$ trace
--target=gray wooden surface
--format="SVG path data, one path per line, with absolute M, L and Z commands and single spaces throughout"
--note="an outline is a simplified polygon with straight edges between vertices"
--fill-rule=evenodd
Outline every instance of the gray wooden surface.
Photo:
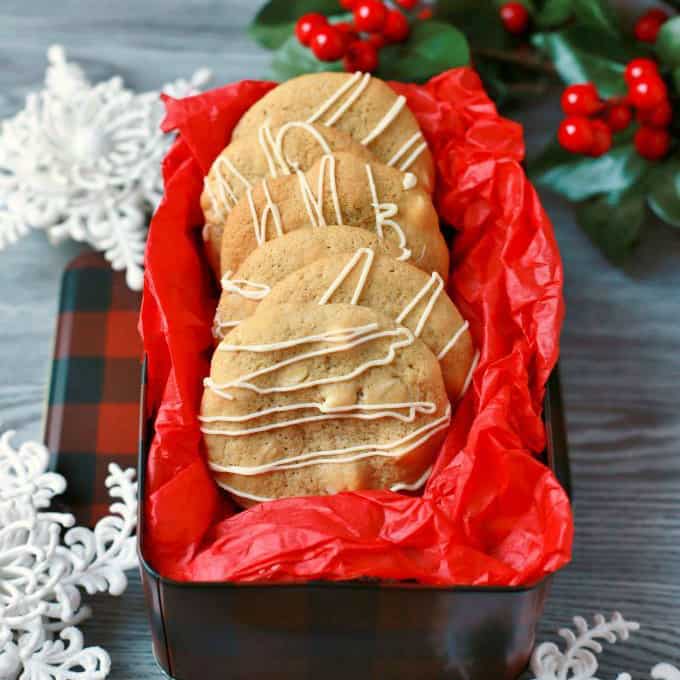
M 619 271 L 605 262 L 574 224 L 568 205 L 546 194 L 544 203 L 553 219 L 565 261 L 568 314 L 563 336 L 562 368 L 571 446 L 577 530 L 573 564 L 557 577 L 538 637 L 548 639 L 558 627 L 568 624 L 572 615 L 619 610 L 643 626 L 629 643 L 605 650 L 600 677 L 613 679 L 620 670 L 645 679 L 653 663 L 664 660 L 680 665 L 680 414 L 677 388 L 680 383 L 680 233 L 648 220 L 644 242 L 627 271 Z M 44 73 L 46 48 L 55 41 L 65 45 L 71 57 L 80 61 L 93 81 L 120 73 L 133 88 L 150 89 L 207 64 L 214 71 L 216 83 L 264 75 L 268 56 L 251 43 L 242 30 L 258 3 L 248 0 L 117 0 L 113 2 L 2 0 L 0 7 L 0 118 L 18 111 L 26 93 L 40 85 Z M 0 429 L 18 429 L 18 439 L 39 438 L 61 270 L 79 246 L 50 247 L 42 235 L 36 232 L 0 255 Z M 95 616 L 85 627 L 87 643 L 103 645 L 113 654 L 113 680 L 160 677 L 151 655 L 138 577 L 132 575 L 129 589 L 121 598 L 94 597 Z M 538 148 L 555 127 L 559 114 L 555 101 L 521 114 L 531 148 Z

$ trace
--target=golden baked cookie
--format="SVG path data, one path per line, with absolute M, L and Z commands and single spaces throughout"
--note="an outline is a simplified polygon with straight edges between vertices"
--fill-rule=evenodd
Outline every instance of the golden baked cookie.
M 381 238 L 397 244 L 401 250 L 400 257 L 429 272 L 436 271 L 445 278 L 448 272 L 449 254 L 430 195 L 417 185 L 414 176 L 376 162 L 368 163 L 346 152 L 323 156 L 308 172 L 263 181 L 239 200 L 228 217 L 222 236 L 221 273 L 234 272 L 253 250 L 267 241 L 292 231 L 311 226 L 322 228 L 330 223 L 370 229 Z
M 437 360 L 424 343 L 411 332 L 373 309 L 345 304 L 276 305 L 247 319 L 225 337 L 213 356 L 210 377 L 206 379 L 200 419 L 210 465 L 218 483 L 243 504 L 290 496 L 327 494 L 360 489 L 412 489 L 424 483 L 443 440 L 452 414 Z
M 283 83 L 268 93 L 245 113 L 234 130 L 234 138 L 251 135 L 268 126 L 274 128 L 291 121 L 303 121 L 317 123 L 344 131 L 372 151 L 378 160 L 403 171 L 408 170 L 414 173 L 425 190 L 432 192 L 434 185 L 434 166 L 432 156 L 421 132 L 417 121 L 409 109 L 403 96 L 399 96 L 383 81 L 366 73 L 343 73 L 325 72 L 303 75 Z
M 341 151 L 349 152 L 366 161 L 375 160 L 373 154 L 347 133 L 337 129 L 317 124 L 291 122 L 274 129 L 262 128 L 255 134 L 234 139 L 215 160 L 204 182 L 204 190 L 201 197 L 201 205 L 205 219 L 204 237 L 210 264 L 218 274 L 222 230 L 226 219 L 232 208 L 248 188 L 252 188 L 264 177 L 274 178 L 292 173 L 297 169 L 307 171 L 323 154 Z
M 254 313 L 260 300 L 264 298 L 276 283 L 297 270 L 322 258 L 354 252 L 360 248 L 370 248 L 378 252 L 385 252 L 398 256 L 401 249 L 388 241 L 380 241 L 375 233 L 353 227 L 332 225 L 327 227 L 300 229 L 265 243 L 250 254 L 234 274 L 222 276 L 222 292 L 215 318 L 214 334 L 216 338 L 221 338 L 241 321 Z
M 444 282 L 436 272 L 429 276 L 417 268 L 388 256 L 376 253 L 371 248 L 361 248 L 350 254 L 338 254 L 318 260 L 292 273 L 275 285 L 259 305 L 258 312 L 265 314 L 269 308 L 280 304 L 339 303 L 358 304 L 378 310 L 396 322 L 407 327 L 426 344 L 439 361 L 449 398 L 454 402 L 458 399 L 466 383 L 473 361 L 474 349 L 468 325 L 444 290 Z

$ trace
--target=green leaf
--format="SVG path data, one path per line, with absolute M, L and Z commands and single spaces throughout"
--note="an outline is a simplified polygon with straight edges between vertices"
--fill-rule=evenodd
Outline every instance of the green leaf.
M 536 184 L 550 189 L 573 201 L 580 201 L 599 194 L 626 190 L 641 179 L 649 164 L 638 155 L 632 144 L 626 143 L 615 147 L 608 153 L 598 158 L 592 158 L 569 153 L 561 148 L 555 141 L 536 159 L 529 163 L 529 172 L 532 179 Z
M 648 203 L 653 212 L 662 220 L 676 227 L 680 227 L 680 158 L 676 157 L 653 169 L 649 178 L 649 188 Z
M 554 33 L 536 33 L 532 39 L 534 45 L 554 63 L 559 75 L 566 84 L 594 82 L 603 98 L 626 94 L 626 86 L 623 76 L 627 62 L 636 55 L 625 42 L 591 27 L 578 26 Z
M 676 16 L 663 24 L 657 38 L 655 45 L 656 52 L 660 60 L 665 64 L 672 67 L 676 67 L 680 66 L 680 16 Z
M 672 74 L 674 85 L 677 90 L 680 90 L 680 66 L 675 68 L 674 67 Z
M 619 28 L 619 20 L 611 5 L 605 0 L 573 0 L 573 11 L 576 18 L 583 25 L 592 27 L 599 30 L 603 30 L 617 37 L 621 35 Z
M 596 197 L 579 205 L 576 210 L 576 216 L 579 223 L 593 241 L 612 262 L 620 264 L 624 261 L 638 241 L 645 213 L 644 187 L 636 186 L 627 191 L 615 192 Z
M 306 73 L 330 71 L 343 71 L 342 61 L 330 62 L 324 62 L 317 60 L 311 51 L 299 43 L 295 36 L 291 35 L 285 43 L 275 52 L 270 67 L 272 75 L 276 80 L 283 81 Z
M 550 28 L 561 24 L 565 22 L 572 16 L 573 10 L 573 0 L 546 0 L 545 4 L 535 18 L 536 24 L 542 28 Z
M 402 44 L 385 47 L 380 53 L 380 64 L 377 75 L 383 78 L 419 82 L 423 82 L 447 69 L 468 64 L 470 57 L 468 44 L 464 35 L 457 29 L 450 25 L 432 20 L 414 24 L 408 40 Z
M 257 14 L 248 28 L 249 35 L 262 46 L 269 49 L 276 49 L 283 45 L 293 33 L 296 21 L 301 15 L 311 12 L 317 12 L 328 16 L 339 13 L 340 8 L 336 0 L 270 0 Z

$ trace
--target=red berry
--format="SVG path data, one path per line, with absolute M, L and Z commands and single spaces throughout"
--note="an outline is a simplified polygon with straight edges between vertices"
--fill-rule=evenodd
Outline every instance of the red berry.
M 637 40 L 642 42 L 651 43 L 655 42 L 663 22 L 656 17 L 645 14 L 636 21 L 634 28 L 634 34 Z
M 378 51 L 384 47 L 387 43 L 386 38 L 381 34 L 375 33 L 377 34 L 372 34 L 366 38 L 366 41 L 373 45 Z
M 669 19 L 669 16 L 667 12 L 659 8 L 653 8 L 648 10 L 645 14 L 647 16 L 655 19 L 662 23 L 663 23 Z
M 658 160 L 666 155 L 670 147 L 671 138 L 667 131 L 649 126 L 641 126 L 636 133 L 634 139 L 635 146 L 639 154 L 643 157 L 649 160 Z
M 358 31 L 369 33 L 374 33 L 382 30 L 387 17 L 387 10 L 384 4 L 379 0 L 361 0 L 354 6 L 354 22 Z
M 658 106 L 648 109 L 640 109 L 637 114 L 637 118 L 640 123 L 650 126 L 659 128 L 663 128 L 668 126 L 672 120 L 673 114 L 672 108 L 668 100 L 663 100 Z
M 594 157 L 599 157 L 606 153 L 611 149 L 612 143 L 612 132 L 608 125 L 603 120 L 592 120 L 591 125 L 593 136 L 593 142 L 588 152 L 588 154 Z
M 352 43 L 348 49 L 344 59 L 344 67 L 347 72 L 354 72 L 358 71 L 365 72 L 370 72 L 375 70 L 378 65 L 378 52 L 374 45 L 368 40 L 360 40 Z
M 393 0 L 396 4 L 406 10 L 410 10 L 414 9 L 420 0 Z
M 591 83 L 586 83 L 572 85 L 566 88 L 563 93 L 561 99 L 561 105 L 565 114 L 570 115 L 580 115 L 589 116 L 597 112 L 601 107 L 599 96 L 596 87 Z
M 529 20 L 529 14 L 525 6 L 518 2 L 507 2 L 500 7 L 500 16 L 505 29 L 512 34 L 521 34 L 525 32 L 528 26 Z
M 623 103 L 616 103 L 609 107 L 606 114 L 606 123 L 613 132 L 618 132 L 627 128 L 632 120 L 632 113 L 630 107 Z
M 428 20 L 432 18 L 433 14 L 433 12 L 431 8 L 424 8 L 418 13 L 417 18 L 420 20 Z
M 330 25 L 319 27 L 313 36 L 310 47 L 315 56 L 322 61 L 335 61 L 343 57 L 346 51 L 347 47 L 345 40 L 341 31 Z
M 340 4 L 342 8 L 348 11 L 352 11 L 357 3 L 358 0 L 340 0 Z
M 593 145 L 594 137 L 593 127 L 590 120 L 582 116 L 570 116 L 562 121 L 558 131 L 558 140 L 560 145 L 565 149 L 573 153 L 587 153 Z
M 637 58 L 630 61 L 626 67 L 625 72 L 625 80 L 630 86 L 634 81 L 643 77 L 656 76 L 658 75 L 658 67 L 655 61 L 647 58 Z
M 382 32 L 387 42 L 402 42 L 407 39 L 410 30 L 408 21 L 405 15 L 401 12 L 397 10 L 389 10 L 385 22 Z
M 358 35 L 353 24 L 349 22 L 340 22 L 332 25 L 341 33 L 347 47 L 353 41 L 358 39 Z
M 309 13 L 300 17 L 296 22 L 295 31 L 298 41 L 305 46 L 309 46 L 314 35 L 319 28 L 327 25 L 327 21 L 326 17 L 318 13 Z
M 658 76 L 649 76 L 639 78 L 629 85 L 628 94 L 628 99 L 636 108 L 643 109 L 649 109 L 657 106 L 667 99 L 667 89 L 663 80 Z

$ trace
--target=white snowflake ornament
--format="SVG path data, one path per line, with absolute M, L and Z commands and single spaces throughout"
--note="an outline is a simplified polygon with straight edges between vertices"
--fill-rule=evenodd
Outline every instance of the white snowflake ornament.
M 114 464 L 110 465 L 106 484 L 112 498 L 117 499 L 111 506 L 111 514 L 99 521 L 93 530 L 74 526 L 73 515 L 49 511 L 52 498 L 66 489 L 63 476 L 47 471 L 49 453 L 41 443 L 26 443 L 16 450 L 11 445 L 11 431 L 0 436 L 0 680 L 96 680 L 107 677 L 111 666 L 108 654 L 100 647 L 84 647 L 82 634 L 76 626 L 90 614 L 90 609 L 81 605 L 81 588 L 89 593 L 102 592 L 118 595 L 125 590 L 127 583 L 125 571 L 137 565 L 135 538 L 137 509 L 135 473 L 132 468 L 124 471 Z
M 126 270 L 126 281 L 132 289 L 141 290 L 143 275 L 143 256 L 148 216 L 158 203 L 162 194 L 160 163 L 171 141 L 159 128 L 164 113 L 158 92 L 136 94 L 125 88 L 119 76 L 92 86 L 80 67 L 67 61 L 63 48 L 55 45 L 49 49 L 44 91 L 28 95 L 25 108 L 0 127 L 0 249 L 27 233 L 30 228 L 46 230 L 51 241 L 56 243 L 66 238 L 88 243 L 105 254 L 115 270 Z M 189 81 L 179 80 L 162 89 L 176 97 L 193 94 L 210 79 L 210 72 L 201 68 Z

